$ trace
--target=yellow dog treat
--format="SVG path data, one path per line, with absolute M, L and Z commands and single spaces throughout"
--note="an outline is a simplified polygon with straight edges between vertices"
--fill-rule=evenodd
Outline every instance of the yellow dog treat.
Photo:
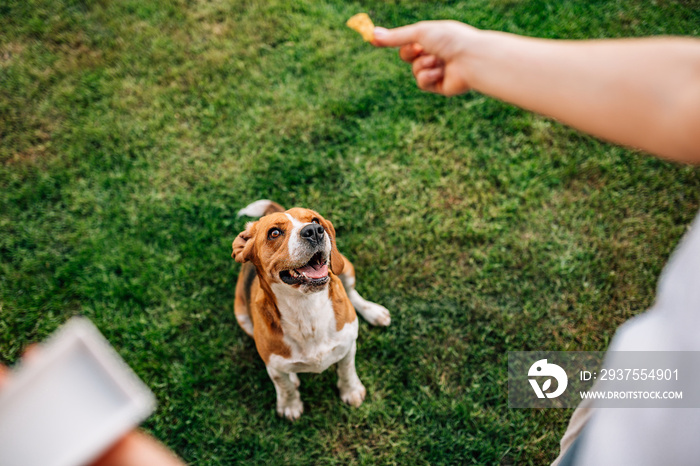
M 361 34 L 364 40 L 371 43 L 374 39 L 374 25 L 372 21 L 369 16 L 365 13 L 358 13 L 350 18 L 346 23 L 347 26 Z

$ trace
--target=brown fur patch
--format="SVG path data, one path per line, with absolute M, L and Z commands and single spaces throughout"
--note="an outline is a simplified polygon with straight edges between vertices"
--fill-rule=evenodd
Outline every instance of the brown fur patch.
M 272 293 L 269 294 L 262 291 L 261 282 L 257 276 L 251 289 L 251 295 L 254 296 L 251 305 L 251 317 L 253 322 L 254 332 L 254 338 L 258 352 L 266 365 L 271 355 L 275 354 L 288 359 L 291 355 L 291 349 L 283 340 L 283 334 L 281 326 L 281 317 Z
M 355 310 L 351 303 L 340 279 L 336 275 L 331 275 L 331 280 L 329 284 L 329 292 L 336 321 L 336 331 L 340 331 L 347 323 L 351 323 L 357 318 Z
M 338 275 L 342 275 L 345 277 L 351 277 L 354 281 L 356 277 L 354 266 L 353 265 L 344 255 L 340 254 L 341 257 L 343 261 L 343 269 L 342 274 L 338 274 Z
M 247 316 L 252 321 L 250 314 L 251 291 L 253 283 L 257 275 L 254 265 L 250 263 L 244 263 L 238 277 L 235 294 L 234 308 L 234 312 L 237 317 L 242 316 Z M 249 333 L 247 329 L 243 327 L 237 319 L 238 322 L 242 329 L 252 337 L 253 335 Z

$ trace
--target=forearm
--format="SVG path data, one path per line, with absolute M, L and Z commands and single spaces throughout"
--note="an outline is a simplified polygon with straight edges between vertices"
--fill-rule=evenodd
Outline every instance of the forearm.
M 533 111 L 547 115 L 587 133 L 621 144 L 638 148 L 673 160 L 700 163 L 700 40 L 675 38 L 585 41 L 559 41 L 527 38 L 503 33 L 486 31 L 474 43 L 473 52 L 469 52 L 468 82 L 476 90 Z

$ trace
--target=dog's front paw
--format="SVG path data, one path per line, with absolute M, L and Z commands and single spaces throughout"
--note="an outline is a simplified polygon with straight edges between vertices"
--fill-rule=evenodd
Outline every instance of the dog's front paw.
M 340 387 L 340 394 L 342 401 L 354 407 L 359 407 L 365 399 L 366 394 L 366 390 L 363 384 L 358 380 L 356 383 L 348 387 Z
M 366 320 L 371 324 L 377 326 L 387 326 L 391 324 L 391 319 L 390 312 L 383 306 L 376 303 L 370 302 L 366 302 L 365 306 L 361 313 Z
M 298 397 L 291 400 L 283 401 L 278 400 L 277 405 L 277 412 L 280 417 L 283 417 L 291 421 L 295 421 L 300 417 L 303 412 L 303 403 Z

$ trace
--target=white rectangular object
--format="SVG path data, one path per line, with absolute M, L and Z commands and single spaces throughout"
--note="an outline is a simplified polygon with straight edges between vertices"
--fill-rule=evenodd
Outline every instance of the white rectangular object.
M 21 364 L 0 392 L 0 466 L 77 466 L 95 459 L 122 436 L 146 418 L 155 409 L 155 396 L 128 366 L 89 320 L 84 318 L 73 318 L 51 337 L 40 349 L 30 362 Z

